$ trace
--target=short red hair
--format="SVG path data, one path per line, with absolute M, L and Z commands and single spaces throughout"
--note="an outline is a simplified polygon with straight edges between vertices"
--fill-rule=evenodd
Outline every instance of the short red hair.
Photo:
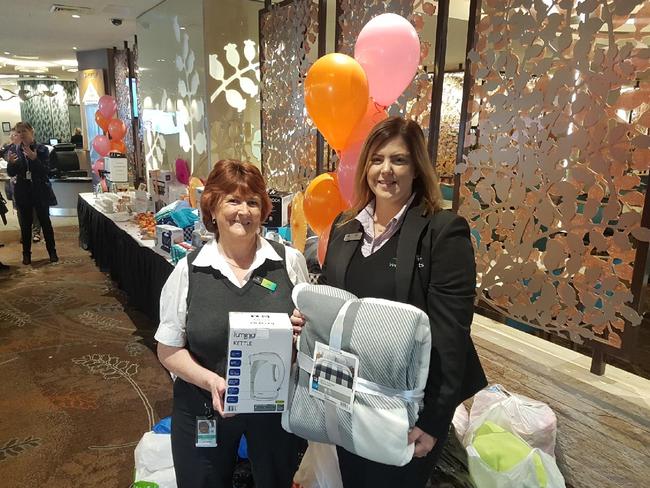
M 203 222 L 208 230 L 217 234 L 218 230 L 212 222 L 212 211 L 217 208 L 225 196 L 230 194 L 245 197 L 253 195 L 259 197 L 261 202 L 261 217 L 263 223 L 271 213 L 272 205 L 267 192 L 265 182 L 261 173 L 258 168 L 250 163 L 231 159 L 225 159 L 217 162 L 208 176 L 200 203 Z

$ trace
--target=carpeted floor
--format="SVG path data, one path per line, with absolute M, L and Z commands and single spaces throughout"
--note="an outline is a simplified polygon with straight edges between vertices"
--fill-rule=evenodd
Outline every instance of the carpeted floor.
M 0 272 L 0 436 L 0 487 L 129 487 L 133 478 L 133 449 L 142 434 L 171 411 L 171 381 L 151 350 L 153 325 L 138 312 L 124 308 L 125 298 L 106 275 L 98 270 L 88 253 L 78 247 L 78 229 L 73 227 L 55 229 L 60 262 L 50 265 L 44 243 L 34 244 L 32 266 L 22 266 L 18 231 L 1 232 L 0 261 L 11 266 L 10 270 Z

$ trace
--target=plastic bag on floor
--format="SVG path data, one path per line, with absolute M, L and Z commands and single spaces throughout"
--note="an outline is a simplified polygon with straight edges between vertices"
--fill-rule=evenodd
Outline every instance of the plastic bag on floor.
M 551 408 L 544 403 L 524 396 L 510 393 L 499 385 L 493 385 L 476 394 L 470 415 L 470 423 L 464 439 L 464 445 L 467 447 L 471 441 L 471 437 L 476 428 L 485 422 L 490 421 L 519 436 L 531 446 L 537 448 L 554 457 L 557 429 L 557 419 Z
M 343 488 L 335 445 L 326 444 L 310 441 L 307 449 L 303 457 L 299 468 L 294 477 L 294 486 L 298 486 L 301 488 Z
M 464 437 L 468 429 L 469 425 L 469 414 L 466 407 L 461 403 L 456 409 L 453 417 L 452 422 L 457 439 L 462 443 Z
M 470 444 L 467 448 L 469 472 L 473 481 L 477 487 L 484 488 L 565 488 L 564 479 L 553 458 L 539 449 L 533 449 L 524 441 L 515 435 L 488 421 L 481 425 L 474 433 Z
M 171 447 L 171 438 L 169 434 L 159 434 L 152 432 L 147 432 L 143 436 L 136 447 L 134 454 L 135 460 L 135 481 L 143 481 L 154 482 L 161 488 L 177 488 L 173 463 Z

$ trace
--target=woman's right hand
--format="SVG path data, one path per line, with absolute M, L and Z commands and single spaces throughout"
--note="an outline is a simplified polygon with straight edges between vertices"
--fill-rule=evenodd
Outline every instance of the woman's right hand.
M 7 155 L 7 161 L 10 163 L 14 163 L 16 162 L 18 158 L 15 152 L 9 152 Z
M 213 373 L 208 382 L 210 388 L 210 392 L 212 396 L 213 405 L 213 409 L 222 417 L 226 417 L 223 407 L 224 403 L 224 396 L 226 389 L 226 382 L 224 378 L 215 373 Z

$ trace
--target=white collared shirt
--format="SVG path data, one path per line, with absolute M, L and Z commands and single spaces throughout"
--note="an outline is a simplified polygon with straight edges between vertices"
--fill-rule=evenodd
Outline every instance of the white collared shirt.
M 406 203 L 400 210 L 389 222 L 384 231 L 376 239 L 374 235 L 374 223 L 375 201 L 374 199 L 359 213 L 355 219 L 361 223 L 364 232 L 361 252 L 364 257 L 367 257 L 378 251 L 399 230 L 406 216 L 407 211 L 416 196 L 414 192 Z
M 187 256 L 179 261 L 164 286 L 160 298 L 160 322 L 154 339 L 165 345 L 176 347 L 184 347 L 186 343 L 186 328 L 187 298 L 189 279 Z M 237 279 L 232 269 L 225 260 L 215 240 L 208 242 L 199 252 L 193 263 L 195 267 L 211 267 L 220 272 L 234 285 L 241 288 L 250 280 L 252 273 L 267 260 L 276 261 L 281 261 L 281 258 L 272 246 L 264 239 L 258 237 L 256 254 L 252 264 L 241 283 Z M 310 281 L 304 256 L 296 249 L 285 246 L 285 261 L 288 275 L 293 285 Z

